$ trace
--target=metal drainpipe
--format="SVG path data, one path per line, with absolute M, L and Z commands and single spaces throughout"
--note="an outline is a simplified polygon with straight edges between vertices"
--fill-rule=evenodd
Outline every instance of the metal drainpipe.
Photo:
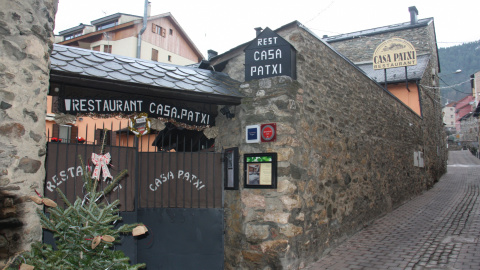
M 145 0 L 144 13 L 143 22 L 143 26 L 138 35 L 137 42 L 137 51 L 136 58 L 140 58 L 141 48 L 141 39 L 142 35 L 146 29 L 147 23 L 147 18 L 148 2 L 150 1 L 146 0 Z

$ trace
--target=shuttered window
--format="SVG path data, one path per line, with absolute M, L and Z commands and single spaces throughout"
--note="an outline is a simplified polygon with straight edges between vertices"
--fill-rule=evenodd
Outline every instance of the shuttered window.
M 152 49 L 152 53 L 151 60 L 154 61 L 158 61 L 158 50 L 154 49 Z

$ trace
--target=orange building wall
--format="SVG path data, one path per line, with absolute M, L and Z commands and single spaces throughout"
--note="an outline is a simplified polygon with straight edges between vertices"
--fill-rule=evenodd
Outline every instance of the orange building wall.
M 78 136 L 83 138 L 90 144 L 95 143 L 95 130 L 105 128 L 114 132 L 123 129 L 128 128 L 129 119 L 125 118 L 93 118 L 84 116 L 76 118 L 76 122 L 70 125 L 78 127 Z M 127 136 L 125 132 L 116 135 L 116 141 L 111 143 L 112 145 L 133 147 L 135 144 L 135 140 L 136 136 L 131 133 Z M 139 143 L 139 149 L 141 152 L 156 151 L 155 147 L 151 145 L 155 139 L 156 134 L 150 134 L 140 137 Z M 46 133 L 48 137 L 52 137 L 54 121 L 46 120 Z M 52 96 L 47 96 L 47 114 L 52 114 Z
M 409 107 L 416 113 L 421 116 L 421 111 L 419 95 L 418 89 L 417 85 L 413 83 L 409 83 L 408 85 L 409 91 L 406 87 L 406 83 L 401 83 L 403 84 L 394 84 L 388 85 L 388 91 L 389 91 L 400 100 Z

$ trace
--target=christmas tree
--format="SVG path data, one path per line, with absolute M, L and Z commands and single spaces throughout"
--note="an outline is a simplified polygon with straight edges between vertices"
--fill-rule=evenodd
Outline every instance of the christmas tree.
M 115 224 L 122 219 L 118 213 L 119 199 L 110 203 L 103 197 L 112 191 L 117 184 L 126 174 L 127 170 L 123 171 L 110 181 L 104 189 L 100 190 L 98 183 L 101 167 L 106 165 L 105 163 L 98 165 L 92 176 L 80 157 L 84 170 L 83 179 L 85 190 L 83 199 L 78 197 L 72 205 L 61 190 L 57 188 L 56 191 L 61 199 L 66 205 L 64 209 L 48 198 L 43 198 L 39 195 L 30 197 L 37 203 L 46 205 L 50 216 L 48 216 L 39 210 L 42 226 L 53 233 L 56 246 L 55 250 L 51 245 L 40 243 L 34 243 L 30 251 L 23 254 L 17 258 L 17 269 L 75 270 L 80 269 L 136 269 L 145 268 L 145 264 L 130 265 L 129 260 L 122 251 L 114 250 L 114 244 L 119 242 L 120 234 L 131 233 L 135 236 L 143 234 L 148 230 L 141 224 L 125 224 L 115 229 Z M 104 146 L 102 142 L 101 153 L 103 158 Z M 107 177 L 108 172 L 103 171 L 103 178 Z

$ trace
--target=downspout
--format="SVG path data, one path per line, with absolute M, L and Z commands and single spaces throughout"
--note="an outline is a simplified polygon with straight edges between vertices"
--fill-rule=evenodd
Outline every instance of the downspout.
M 409 93 L 410 92 L 412 91 L 409 89 L 408 80 L 407 66 L 405 66 L 405 79 L 406 87 Z
M 147 13 L 149 0 L 145 0 L 144 13 L 143 22 L 143 26 L 138 35 L 137 42 L 137 51 L 136 58 L 140 58 L 141 48 L 141 44 L 142 40 L 141 39 L 142 35 L 146 29 L 147 25 L 147 17 L 148 19 Z

